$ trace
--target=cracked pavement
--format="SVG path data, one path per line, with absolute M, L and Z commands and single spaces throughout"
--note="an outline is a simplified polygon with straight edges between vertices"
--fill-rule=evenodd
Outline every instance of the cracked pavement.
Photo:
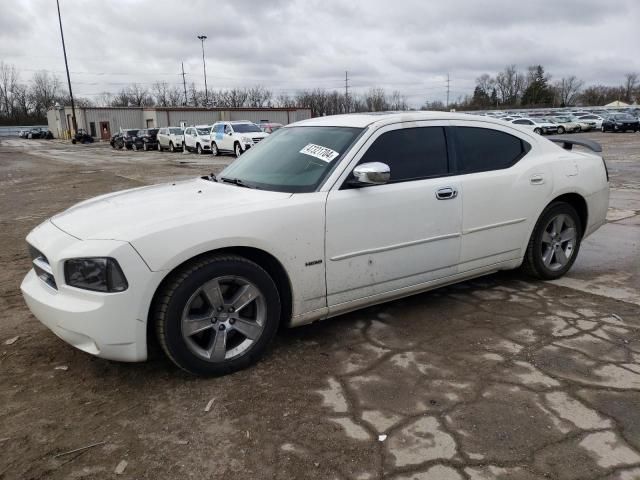
M 585 134 L 603 144 L 611 175 L 612 201 L 608 224 L 584 243 L 571 274 L 557 282 L 535 282 L 517 272 L 505 272 L 358 311 L 324 322 L 280 332 L 268 356 L 253 368 L 217 379 L 196 379 L 176 370 L 160 355 L 143 364 L 123 364 L 93 358 L 63 343 L 28 313 L 17 288 L 29 265 L 23 238 L 42 219 L 84 198 L 109 191 L 218 170 L 232 159 L 149 152 L 114 152 L 103 145 L 74 147 L 56 142 L 0 141 L 0 342 L 0 479 L 111 478 L 121 459 L 128 463 L 120 478 L 208 478 L 453 480 L 464 479 L 584 479 L 635 480 L 640 474 L 640 134 Z M 67 455 L 56 455 L 100 442 L 105 443 Z

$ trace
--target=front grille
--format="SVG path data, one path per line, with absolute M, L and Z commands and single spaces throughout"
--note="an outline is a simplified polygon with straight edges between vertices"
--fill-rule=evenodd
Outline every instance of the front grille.
M 49 262 L 46 256 L 32 246 L 28 245 L 33 267 L 38 277 L 46 284 L 50 287 L 57 290 L 57 285 Z
M 255 137 L 257 138 L 252 138 L 253 142 L 256 143 L 257 143 L 263 139 L 262 137 Z

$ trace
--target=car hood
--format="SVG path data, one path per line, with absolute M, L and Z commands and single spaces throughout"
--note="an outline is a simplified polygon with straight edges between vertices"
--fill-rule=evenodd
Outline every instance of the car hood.
M 243 210 L 260 208 L 273 202 L 291 197 L 291 193 L 275 192 L 245 188 L 230 184 L 213 182 L 199 178 L 178 182 L 144 187 L 112 193 L 84 201 L 55 216 L 51 220 L 54 225 L 69 234 L 82 240 L 110 240 L 132 241 L 140 237 L 172 227 L 203 221 L 220 216 L 236 213 L 241 214 Z

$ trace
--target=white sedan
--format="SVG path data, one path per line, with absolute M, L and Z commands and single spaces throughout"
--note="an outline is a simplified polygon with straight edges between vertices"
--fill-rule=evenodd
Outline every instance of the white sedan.
M 502 270 L 522 268 L 534 277 L 550 280 L 564 275 L 574 263 L 582 240 L 604 224 L 609 195 L 608 177 L 604 161 L 598 154 L 570 150 L 575 143 L 600 151 L 598 144 L 584 140 L 556 139 L 562 147 L 528 130 L 498 120 L 448 112 L 330 115 L 285 126 L 252 148 L 218 175 L 112 193 L 80 203 L 37 226 L 27 237 L 34 265 L 20 286 L 31 312 L 63 340 L 90 354 L 121 361 L 141 361 L 147 359 L 147 338 L 155 335 L 167 356 L 181 368 L 202 375 L 223 374 L 246 367 L 262 355 L 280 325 L 298 326 L 371 305 Z

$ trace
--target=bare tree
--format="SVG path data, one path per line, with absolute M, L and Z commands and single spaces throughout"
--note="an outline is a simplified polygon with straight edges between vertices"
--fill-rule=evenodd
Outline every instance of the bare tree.
M 14 93 L 18 84 L 18 73 L 14 66 L 0 62 L 0 113 L 3 113 L 6 117 L 14 116 Z
M 127 88 L 122 88 L 113 98 L 111 102 L 111 106 L 116 107 L 125 107 L 129 106 L 131 102 L 129 92 Z
M 628 73 L 625 75 L 624 92 L 624 100 L 629 103 L 633 102 L 636 88 L 638 84 L 638 73 Z
M 48 109 L 55 104 L 61 94 L 61 87 L 60 80 L 54 75 L 49 75 L 49 73 L 45 71 L 35 72 L 32 78 L 32 84 L 30 90 L 32 97 L 33 108 L 37 116 L 44 117 Z
M 572 74 L 571 76 L 563 78 L 554 84 L 556 94 L 561 106 L 575 105 L 577 99 L 584 83 Z
M 271 105 L 272 92 L 263 87 L 258 85 L 250 88 L 247 91 L 246 106 L 254 108 L 261 107 L 266 107 Z
M 403 111 L 408 109 L 407 99 L 400 91 L 394 90 L 391 94 L 388 99 L 388 109 L 396 111 Z
M 512 64 L 505 67 L 505 69 L 497 74 L 495 84 L 500 103 L 513 106 L 516 105 L 518 100 L 525 88 L 523 75 L 518 72 L 516 66 Z
M 367 106 L 368 111 L 373 111 L 371 112 L 389 110 L 389 105 L 386 98 L 386 93 L 384 89 L 378 87 L 374 87 L 369 90 L 365 96 L 365 102 Z
M 152 86 L 152 91 L 155 98 L 155 102 L 157 106 L 165 107 L 169 106 L 169 84 L 165 81 L 156 81 Z
M 130 102 L 135 106 L 140 107 L 149 106 L 153 105 L 153 100 L 150 95 L 148 89 L 145 88 L 136 83 L 132 83 L 129 87 L 128 90 Z
M 94 99 L 97 106 L 108 107 L 108 106 L 112 106 L 113 102 L 114 99 L 112 94 L 108 91 L 104 91 Z
M 176 86 L 174 86 L 169 89 L 167 94 L 168 102 L 168 106 L 180 106 L 185 105 L 186 100 L 184 96 L 184 90 Z

